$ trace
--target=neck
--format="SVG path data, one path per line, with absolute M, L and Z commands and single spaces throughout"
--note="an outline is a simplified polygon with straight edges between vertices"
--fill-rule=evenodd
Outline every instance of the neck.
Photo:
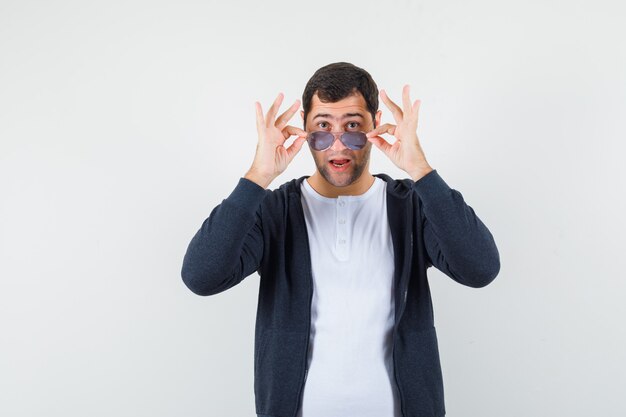
M 324 197 L 332 198 L 336 198 L 340 195 L 344 196 L 347 195 L 360 195 L 364 193 L 373 185 L 375 178 L 369 171 L 365 172 L 353 183 L 349 185 L 339 187 L 332 184 L 325 180 L 321 174 L 317 170 L 312 176 L 308 178 L 308 182 L 314 190 Z

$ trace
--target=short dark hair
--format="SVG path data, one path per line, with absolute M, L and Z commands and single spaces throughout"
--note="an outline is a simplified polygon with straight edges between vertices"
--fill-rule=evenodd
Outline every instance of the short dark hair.
M 302 96 L 302 101 L 304 113 L 303 125 L 306 130 L 306 119 L 311 107 L 312 97 L 317 93 L 319 99 L 323 102 L 330 102 L 334 103 L 347 97 L 359 93 L 364 97 L 368 110 L 372 116 L 374 127 L 376 127 L 375 116 L 379 106 L 378 95 L 378 89 L 376 84 L 369 73 L 365 70 L 350 63 L 344 62 L 335 62 L 327 65 L 318 69 L 312 76 L 307 83 Z

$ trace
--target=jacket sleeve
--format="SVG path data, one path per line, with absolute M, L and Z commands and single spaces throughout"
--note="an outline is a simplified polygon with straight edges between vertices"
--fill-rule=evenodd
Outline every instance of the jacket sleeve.
M 203 296 L 217 294 L 236 285 L 259 268 L 263 252 L 263 242 L 260 205 L 267 192 L 264 188 L 245 178 L 241 178 L 230 195 L 214 208 L 190 242 L 184 257 L 181 274 L 184 283 L 192 292 Z
M 412 184 L 422 203 L 421 217 L 425 246 L 429 262 L 445 274 L 461 284 L 475 288 L 484 287 L 494 280 L 499 272 L 500 266 L 499 253 L 492 234 L 477 216 L 472 208 L 466 204 L 461 193 L 449 187 L 435 169 Z

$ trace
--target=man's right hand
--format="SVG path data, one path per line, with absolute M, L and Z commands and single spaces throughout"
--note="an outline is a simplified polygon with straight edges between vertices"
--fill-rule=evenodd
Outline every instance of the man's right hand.
M 283 94 L 280 92 L 264 118 L 260 102 L 255 102 L 256 112 L 256 122 L 258 134 L 258 140 L 255 157 L 251 167 L 243 177 L 256 183 L 266 189 L 272 181 L 286 169 L 288 165 L 299 151 L 306 140 L 307 133 L 303 130 L 286 124 L 300 107 L 299 99 L 276 119 L 276 115 L 283 99 Z M 297 136 L 293 143 L 287 148 L 284 145 L 289 136 Z

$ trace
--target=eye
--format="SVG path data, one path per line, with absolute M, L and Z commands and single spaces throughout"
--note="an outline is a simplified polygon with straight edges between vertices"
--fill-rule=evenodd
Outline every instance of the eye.
M 358 122 L 350 122 L 346 125 L 353 125 L 353 126 L 349 128 L 356 128 L 361 124 Z
M 324 129 L 328 126 L 324 126 L 327 125 L 327 122 L 321 121 L 323 122 L 320 122 L 316 125 L 323 129 Z

